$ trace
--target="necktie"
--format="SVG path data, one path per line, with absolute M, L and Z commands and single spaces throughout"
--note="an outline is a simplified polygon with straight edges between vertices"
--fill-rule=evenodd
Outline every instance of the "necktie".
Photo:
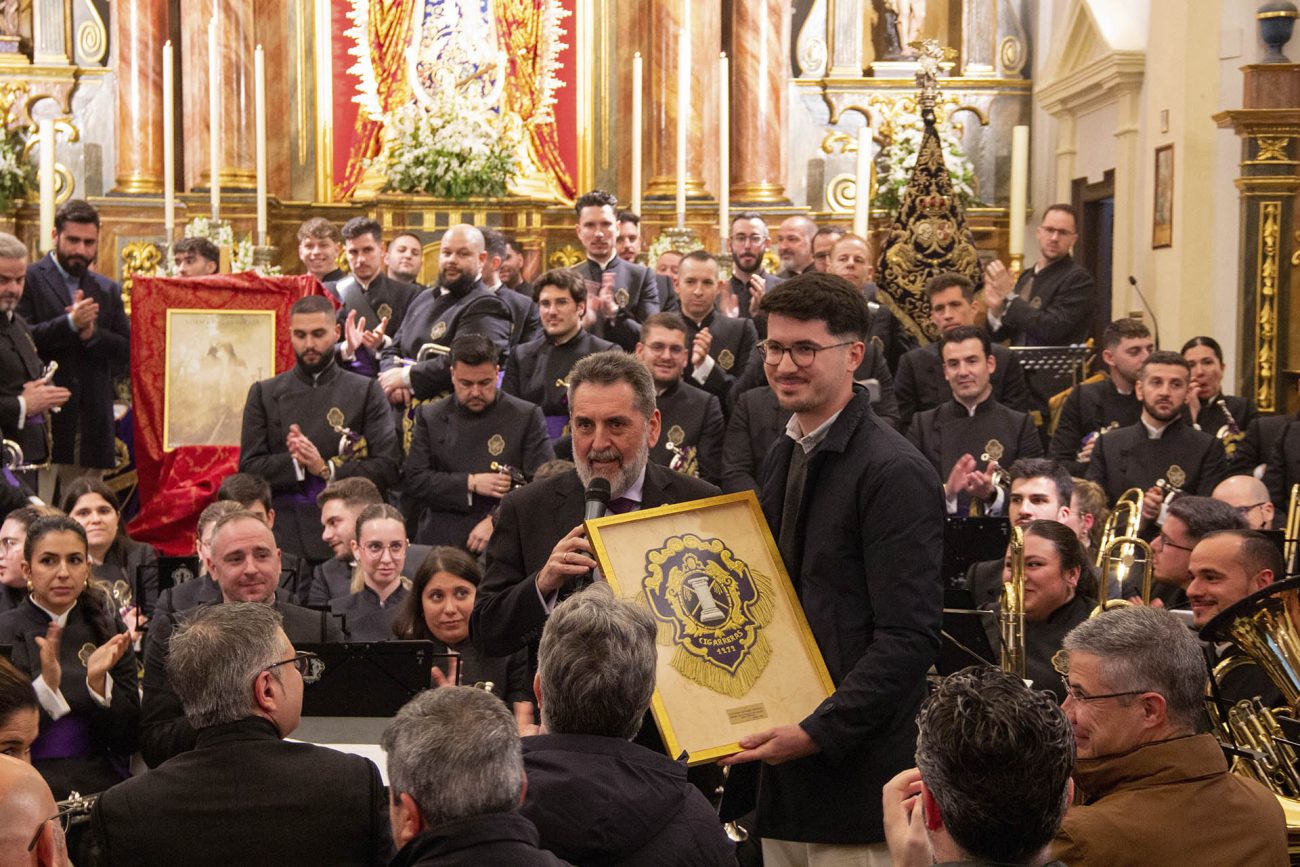
M 778 547 L 793 582 L 798 586 L 798 576 L 795 568 L 797 551 L 796 533 L 807 467 L 808 457 L 801 445 L 795 442 L 787 475 L 785 493 L 779 534 Z
M 612 514 L 622 514 L 639 509 L 639 502 L 625 497 L 618 497 L 609 502 L 608 512 Z

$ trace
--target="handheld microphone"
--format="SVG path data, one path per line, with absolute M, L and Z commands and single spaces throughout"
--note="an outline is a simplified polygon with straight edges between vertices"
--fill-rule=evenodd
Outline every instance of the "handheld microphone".
M 584 521 L 599 518 L 606 515 L 611 497 L 611 489 L 609 481 L 604 478 L 598 476 L 592 478 L 586 487 L 585 496 Z
M 1155 341 L 1155 345 L 1158 350 L 1161 346 L 1159 332 L 1158 321 L 1150 305 L 1138 286 L 1138 282 L 1134 276 L 1130 275 L 1128 281 L 1138 295 L 1144 307 L 1151 316 Z

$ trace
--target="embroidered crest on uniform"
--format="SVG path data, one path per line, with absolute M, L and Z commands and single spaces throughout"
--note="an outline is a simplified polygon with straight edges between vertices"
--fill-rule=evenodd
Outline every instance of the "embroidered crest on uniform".
M 487 447 L 490 454 L 495 457 L 502 454 L 506 445 L 504 438 L 499 434 L 495 434 L 487 441 Z
M 1186 483 L 1186 472 L 1178 465 L 1175 464 L 1170 466 L 1166 474 L 1166 479 L 1174 488 L 1180 488 Z
M 628 290 L 625 288 L 619 288 L 615 290 L 614 299 L 619 307 L 626 307 L 631 299 Z
M 730 371 L 735 363 L 735 355 L 728 349 L 723 349 L 719 354 L 717 358 L 718 365 L 725 371 Z
M 677 446 L 681 446 L 684 439 L 684 430 L 680 425 L 674 424 L 669 429 L 666 434 L 668 441 Z
M 767 577 L 754 572 L 718 539 L 705 539 L 688 534 L 667 538 L 661 547 L 648 553 L 641 603 L 647 607 L 657 623 L 657 644 L 675 648 L 670 665 L 685 678 L 710 690 L 736 698 L 743 697 L 759 678 L 770 660 L 772 649 L 764 633 L 773 616 L 772 585 Z
M 87 667 L 89 659 L 96 649 L 96 645 L 90 642 L 85 642 L 78 651 L 77 657 L 83 667 Z
M 987 462 L 992 461 L 996 462 L 1001 460 L 1005 452 L 1004 447 L 996 438 L 991 438 L 985 445 L 981 460 Z
M 385 319 L 390 319 L 392 314 L 392 309 L 390 305 L 386 304 L 381 304 L 376 311 L 377 315 L 380 317 L 381 321 Z
M 1029 301 L 1031 308 L 1036 309 L 1040 309 L 1043 303 L 1041 297 L 1035 296 Z
M 447 331 L 447 323 L 443 321 L 438 321 L 432 328 L 430 334 L 431 339 L 435 341 L 439 339 L 445 335 Z
M 337 432 L 342 428 L 345 420 L 345 416 L 342 410 L 337 407 L 332 407 L 327 411 L 326 420 L 333 430 Z

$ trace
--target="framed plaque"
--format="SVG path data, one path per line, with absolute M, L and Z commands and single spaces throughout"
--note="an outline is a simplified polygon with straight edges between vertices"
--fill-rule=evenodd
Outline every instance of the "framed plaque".
M 706 763 L 739 752 L 741 736 L 801 721 L 832 693 L 834 688 L 754 493 L 748 491 L 592 520 L 585 524 L 602 572 L 618 597 L 635 602 L 649 612 L 657 624 L 658 665 L 652 711 L 670 756 L 686 754 L 690 765 Z
M 239 446 L 244 405 L 250 388 L 255 382 L 275 375 L 275 310 L 168 309 L 166 323 L 164 395 L 164 452 L 187 446 Z

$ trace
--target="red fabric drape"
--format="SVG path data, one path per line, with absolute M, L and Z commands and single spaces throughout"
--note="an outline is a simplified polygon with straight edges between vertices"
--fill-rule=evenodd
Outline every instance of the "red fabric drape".
M 151 543 L 165 555 L 182 556 L 194 552 L 195 525 L 200 511 L 213 501 L 222 478 L 238 470 L 238 447 L 185 447 L 163 452 L 164 394 L 167 336 L 167 312 L 168 308 L 252 310 L 273 310 L 276 314 L 276 370 L 280 373 L 296 363 L 288 331 L 288 310 L 299 297 L 325 293 L 319 283 L 309 275 L 290 277 L 263 277 L 252 272 L 195 279 L 136 277 L 133 284 L 131 359 L 135 454 L 139 479 L 140 513 L 128 527 L 131 538 Z

